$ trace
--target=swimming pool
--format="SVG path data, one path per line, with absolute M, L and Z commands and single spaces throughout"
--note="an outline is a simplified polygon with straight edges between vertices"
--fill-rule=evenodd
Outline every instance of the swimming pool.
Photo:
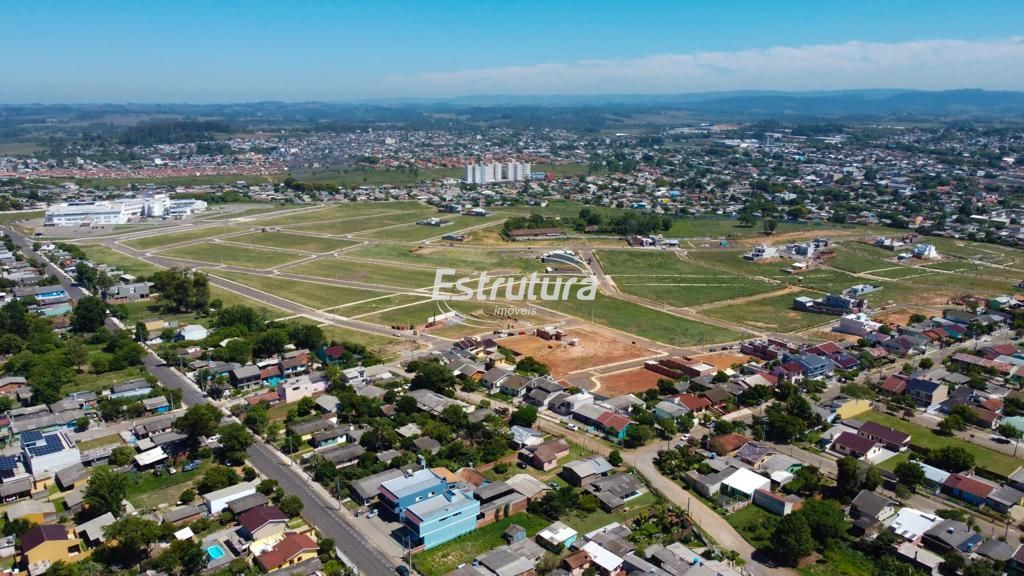
M 206 550 L 206 551 L 211 560 L 217 560 L 224 557 L 225 553 L 218 543 L 209 547 Z
M 268 387 L 274 388 L 284 379 L 278 376 L 274 376 L 266 379 Z

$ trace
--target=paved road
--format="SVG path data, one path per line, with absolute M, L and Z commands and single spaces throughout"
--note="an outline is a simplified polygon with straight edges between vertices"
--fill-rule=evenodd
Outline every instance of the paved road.
M 86 290 L 73 285 L 72 280 L 64 274 L 62 270 L 34 251 L 32 249 L 33 241 L 14 230 L 13 227 L 7 227 L 5 231 L 12 239 L 26 258 L 33 258 L 42 263 L 46 263 L 46 272 L 53 275 L 57 278 L 71 299 L 75 301 L 84 296 L 89 294 Z
M 338 513 L 336 502 L 326 497 L 292 467 L 284 465 L 274 451 L 259 441 L 248 449 L 249 460 L 264 475 L 277 481 L 287 494 L 298 496 L 304 502 L 303 513 L 323 534 L 335 540 L 336 545 L 358 569 L 359 573 L 371 576 L 394 576 L 396 567 L 394 562 L 386 557 Z

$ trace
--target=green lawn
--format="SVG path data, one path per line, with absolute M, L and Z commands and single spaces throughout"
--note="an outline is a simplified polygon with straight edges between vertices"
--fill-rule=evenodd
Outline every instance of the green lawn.
M 435 216 L 452 223 L 441 227 L 414 224 L 409 224 L 393 228 L 360 234 L 361 237 L 398 242 L 416 242 L 444 235 L 480 225 L 502 221 L 507 218 L 503 215 L 489 215 L 485 217 L 464 215 L 439 214 Z
M 701 310 L 704 315 L 723 320 L 747 325 L 756 328 L 784 332 L 794 332 L 837 320 L 836 316 L 797 311 L 792 309 L 793 298 L 800 296 L 820 297 L 820 294 L 805 291 L 801 291 L 734 304 L 730 304 Z
M 62 393 L 67 394 L 74 392 L 85 391 L 99 392 L 110 387 L 130 380 L 144 377 L 145 371 L 138 367 L 132 367 L 121 370 L 107 372 L 100 374 L 85 373 L 76 375 L 75 382 L 73 385 L 62 388 Z
M 85 251 L 88 258 L 95 263 L 105 264 L 116 267 L 126 273 L 141 276 L 147 276 L 162 269 L 155 265 L 124 254 L 103 246 L 84 245 L 80 247 Z
M 374 313 L 400 306 L 428 300 L 426 296 L 420 296 L 405 294 L 396 294 L 390 296 L 343 306 L 330 310 L 330 312 L 339 315 L 349 317 L 355 317 Z
M 239 210 L 216 210 L 222 206 L 215 207 L 216 212 L 209 212 L 200 216 L 204 220 L 221 220 L 246 217 L 261 216 L 268 216 L 275 213 L 288 211 L 300 208 L 308 208 L 308 205 L 300 204 L 288 204 L 284 205 L 276 204 L 271 205 L 263 204 L 248 208 L 244 208 Z
M 255 233 L 232 237 L 229 241 L 257 246 L 321 253 L 334 251 L 354 245 L 354 241 L 312 236 L 283 232 L 253 232 Z
M 110 434 L 112 435 L 102 436 L 78 443 L 78 448 L 83 451 L 113 444 L 122 444 L 123 442 L 118 434 Z
M 403 267 L 381 263 L 373 264 L 341 257 L 332 257 L 306 262 L 284 269 L 283 272 L 335 280 L 342 280 L 377 285 L 392 286 L 402 288 L 429 288 L 434 285 L 435 271 L 419 268 Z
M 686 319 L 632 303 L 606 296 L 599 293 L 593 301 L 574 300 L 543 302 L 544 307 L 603 325 L 631 334 L 672 345 L 681 346 L 701 345 L 740 340 L 745 336 L 738 332 Z
M 856 416 L 861 420 L 873 421 L 898 430 L 911 435 L 913 444 L 929 449 L 934 449 L 949 446 L 963 447 L 975 456 L 977 467 L 985 469 L 1002 476 L 1008 476 L 1022 465 L 1021 461 L 1009 455 L 1003 454 L 958 438 L 938 435 L 929 429 L 877 411 L 869 411 Z
M 535 251 L 524 250 L 520 251 L 507 250 L 483 250 L 471 248 L 445 247 L 426 247 L 414 250 L 406 246 L 379 244 L 351 250 L 345 253 L 346 257 L 389 262 L 400 264 L 412 264 L 427 268 L 432 272 L 437 268 L 453 268 L 461 272 L 484 271 L 530 272 L 543 270 L 544 266 L 537 258 L 540 254 Z
M 396 202 L 369 202 L 328 205 L 322 209 L 305 211 L 294 214 L 284 214 L 267 218 L 261 218 L 255 222 L 261 226 L 292 226 L 300 224 L 354 218 L 394 212 L 427 210 L 425 206 L 417 202 L 411 201 L 398 201 Z
M 391 310 L 379 312 L 368 316 L 361 317 L 360 320 L 384 326 L 400 325 L 404 326 L 413 325 L 421 327 L 432 317 L 440 314 L 438 301 L 428 300 L 419 304 Z M 484 303 L 469 301 L 446 301 L 446 305 L 464 314 L 480 318 L 480 323 L 488 322 L 487 313 L 495 306 Z M 451 328 L 461 332 L 468 332 L 479 331 L 479 328 L 469 328 L 454 324 Z M 351 313 L 345 307 L 336 312 L 347 315 Z M 489 320 L 496 322 L 497 318 Z
M 265 269 L 274 267 L 301 259 L 304 255 L 293 253 L 255 248 L 241 247 L 220 243 L 206 242 L 204 243 L 192 244 L 161 252 L 159 255 L 192 261 L 203 262 L 256 269 Z
M 261 291 L 267 292 L 312 308 L 321 309 L 336 307 L 341 305 L 386 295 L 386 292 L 359 289 L 295 280 L 289 280 L 275 277 L 218 270 L 208 270 L 211 275 L 227 279 Z
M 615 522 L 623 523 L 659 501 L 656 495 L 649 491 L 626 502 L 622 510 L 611 513 L 600 510 L 584 515 L 574 515 L 561 519 L 568 525 L 575 529 L 581 534 L 589 532 Z
M 368 215 L 360 213 L 351 216 L 335 215 L 338 219 L 299 224 L 286 223 L 281 225 L 285 228 L 330 235 L 344 235 L 380 229 L 387 227 L 412 223 L 416 221 L 437 214 L 433 210 L 423 207 L 411 207 L 397 212 Z
M 144 510 L 154 508 L 161 504 L 173 504 L 177 502 L 180 494 L 194 482 L 202 477 L 210 466 L 209 462 L 203 462 L 198 469 L 190 472 L 180 471 L 174 475 L 164 472 L 160 477 L 156 477 L 150 472 L 133 472 L 128 474 L 129 484 L 126 495 L 127 499 L 136 507 Z
M 742 537 L 756 549 L 761 550 L 769 549 L 771 545 L 771 538 L 775 523 L 778 517 L 756 505 L 751 504 L 725 517 L 729 524 L 738 531 Z
M 246 228 L 222 225 L 195 227 L 184 230 L 174 228 L 171 232 L 122 241 L 122 243 L 130 247 L 140 250 L 148 250 L 174 244 L 225 235 L 245 231 Z
M 812 565 L 797 569 L 797 572 L 803 576 L 873 576 L 875 565 L 869 557 L 845 544 L 840 544 L 825 550 L 820 558 Z
M 203 316 L 190 312 L 175 314 L 169 314 L 161 311 L 162 306 L 159 300 L 123 303 L 119 305 L 127 314 L 127 318 L 123 321 L 126 326 L 133 327 L 137 322 L 157 318 L 170 322 L 175 321 L 206 326 L 213 320 L 213 316 Z M 210 286 L 210 300 L 220 300 L 223 307 L 238 305 L 244 305 L 259 310 L 265 314 L 268 319 L 279 318 L 286 315 L 283 311 L 258 301 L 215 286 Z
M 461 564 L 470 562 L 479 555 L 505 544 L 502 533 L 513 523 L 523 527 L 530 538 L 552 523 L 541 517 L 526 513 L 515 514 L 431 549 L 415 555 L 413 561 L 415 569 L 424 576 L 442 576 L 450 572 Z
M 20 212 L 0 213 L 0 225 L 8 225 L 21 220 L 28 220 L 42 218 L 46 215 L 44 211 L 18 211 Z
M 325 336 L 328 341 L 343 342 L 352 342 L 361 344 L 374 351 L 381 351 L 383 347 L 396 344 L 400 341 L 395 338 L 348 329 L 338 326 L 328 325 L 320 326 Z M 304 318 L 297 318 L 296 321 L 307 320 Z
M 779 289 L 778 285 L 710 268 L 681 260 L 674 253 L 657 251 L 601 250 L 598 256 L 606 272 L 611 275 L 621 291 L 640 297 L 678 307 L 688 307 L 753 295 Z

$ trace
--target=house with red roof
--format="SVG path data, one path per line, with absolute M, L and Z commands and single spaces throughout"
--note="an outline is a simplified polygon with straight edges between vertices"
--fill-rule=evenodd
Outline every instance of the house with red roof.
M 772 373 L 780 378 L 794 383 L 798 382 L 804 378 L 804 368 L 800 363 L 793 361 L 787 361 L 789 362 L 784 362 L 775 367 Z
M 608 411 L 598 417 L 597 422 L 602 428 L 605 434 L 620 441 L 625 438 L 628 427 L 634 423 L 634 421 L 625 416 L 614 412 Z
M 711 407 L 711 402 L 706 398 L 690 393 L 685 393 L 674 396 L 674 402 L 687 408 L 692 414 L 697 415 L 702 413 Z
M 909 378 L 901 374 L 893 374 L 886 378 L 878 387 L 880 391 L 893 396 L 901 395 L 905 393 L 909 379 Z
M 975 505 L 980 506 L 984 504 L 988 496 L 997 488 L 994 484 L 976 477 L 953 473 L 946 479 L 941 488 L 941 492 L 953 497 Z
M 318 545 L 311 537 L 305 534 L 289 533 L 280 541 L 274 545 L 272 549 L 257 556 L 256 560 L 258 564 L 265 572 L 269 572 L 298 564 L 316 557 L 318 550 Z

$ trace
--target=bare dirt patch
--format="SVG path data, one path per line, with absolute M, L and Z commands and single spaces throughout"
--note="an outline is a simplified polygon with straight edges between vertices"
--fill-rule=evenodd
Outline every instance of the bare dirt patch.
M 657 387 L 658 380 L 665 377 L 642 367 L 597 377 L 601 387 L 595 390 L 598 395 L 609 397 L 615 397 L 627 394 L 639 394 L 649 389 Z
M 567 330 L 567 335 L 563 341 L 548 341 L 531 334 L 510 337 L 499 340 L 500 344 L 525 356 L 530 356 L 547 365 L 555 377 L 561 377 L 571 372 L 652 356 L 656 353 L 649 349 L 584 329 L 575 328 Z M 573 347 L 567 343 L 573 339 L 578 339 L 578 343 Z
M 931 317 L 942 311 L 926 308 L 904 308 L 875 316 L 871 320 L 891 324 L 906 325 L 910 323 L 910 316 L 916 314 L 920 314 L 926 317 Z
M 751 247 L 760 244 L 782 245 L 792 242 L 805 241 L 824 236 L 831 238 L 841 237 L 862 236 L 867 235 L 864 229 L 828 229 L 824 230 L 814 230 L 798 231 L 776 234 L 768 236 L 762 235 L 740 239 L 735 242 L 736 245 Z
M 752 359 L 752 357 L 744 354 L 733 352 L 715 352 L 694 356 L 694 358 L 702 361 L 713 366 L 719 370 L 724 370 L 732 367 L 736 365 L 742 365 Z

